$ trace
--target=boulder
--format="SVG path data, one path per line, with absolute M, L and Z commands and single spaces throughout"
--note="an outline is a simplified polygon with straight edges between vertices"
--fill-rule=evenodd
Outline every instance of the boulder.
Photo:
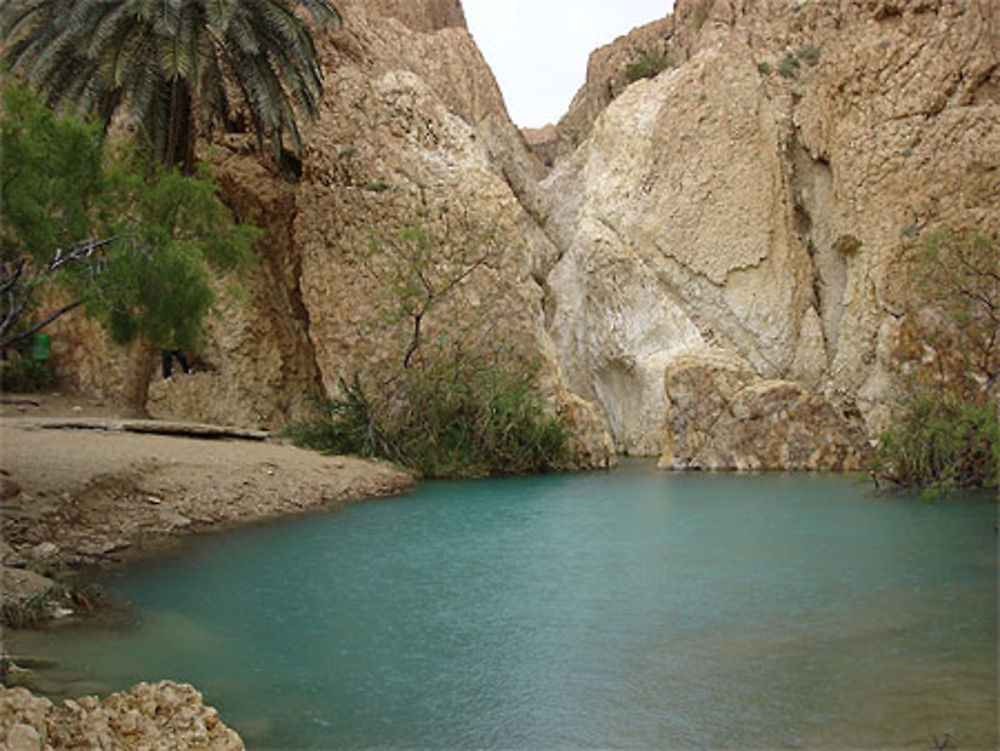
M 859 470 L 866 460 L 864 425 L 857 410 L 837 405 L 823 395 L 812 392 L 791 381 L 761 378 L 747 362 L 730 352 L 715 350 L 684 352 L 670 360 L 665 372 L 665 388 L 668 406 L 660 466 L 671 469 L 737 470 L 741 471 L 776 469 L 799 470 Z
M 53 580 L 27 569 L 0 565 L 0 604 L 5 612 L 8 608 L 20 608 L 48 592 L 56 584 Z

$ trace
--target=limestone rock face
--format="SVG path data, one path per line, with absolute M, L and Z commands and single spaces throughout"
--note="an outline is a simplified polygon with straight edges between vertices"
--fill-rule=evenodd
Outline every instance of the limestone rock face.
M 627 73 L 628 66 L 639 61 L 644 54 L 668 56 L 672 63 L 680 63 L 680 52 L 672 39 L 675 28 L 674 16 L 668 16 L 663 19 L 638 28 L 593 52 L 588 61 L 586 81 L 571 101 L 568 111 L 560 120 L 554 136 L 558 143 L 554 155 L 560 157 L 570 153 L 586 139 L 596 118 L 629 84 Z
M 420 229 L 435 249 L 432 267 L 442 280 L 478 254 L 482 257 L 420 325 L 424 342 L 446 339 L 503 345 L 540 364 L 546 396 L 576 426 L 578 454 L 601 466 L 615 450 L 668 457 L 667 463 L 845 467 L 855 460 L 839 438 L 854 434 L 857 409 L 870 439 L 886 424 L 898 368 L 893 352 L 907 298 L 899 260 L 905 246 L 940 225 L 984 231 L 1000 227 L 1000 44 L 993 0 L 854 0 L 790 3 L 785 0 L 678 0 L 674 15 L 636 30 L 593 53 L 586 83 L 559 125 L 541 138 L 541 161 L 511 123 L 495 81 L 467 29 L 459 0 L 344 0 L 344 25 L 316 35 L 326 83 L 318 121 L 305 127 L 302 163 L 265 164 L 244 135 L 226 135 L 204 151 L 237 214 L 265 227 L 261 262 L 243 295 L 227 295 L 196 362 L 196 375 L 152 387 L 150 407 L 156 415 L 274 428 L 299 415 L 306 394 L 336 393 L 341 377 L 392 378 L 414 329 L 392 296 L 400 261 L 415 253 L 412 230 Z M 719 352 L 738 366 L 741 389 L 713 386 L 701 396 L 747 415 L 767 415 L 786 447 L 723 446 L 700 426 L 701 405 L 664 381 L 679 356 L 693 350 Z M 82 324 L 52 346 L 86 390 L 113 393 L 122 379 L 116 353 Z M 626 69 L 646 54 L 665 55 L 670 63 L 656 76 L 629 83 Z M 839 437 L 810 450 L 787 419 Z M 729 365 L 718 365 L 725 384 L 735 377 Z M 690 447 L 711 447 L 715 461 Z M 707 387 L 717 380 L 702 363 Z
M 225 298 L 224 316 L 212 324 L 194 376 L 177 375 L 169 384 L 154 379 L 149 404 L 152 414 L 272 428 L 298 415 L 306 394 L 338 394 L 341 378 L 389 378 L 402 364 L 412 323 L 399 314 L 398 273 L 414 250 L 405 234 L 419 229 L 429 240 L 433 257 L 428 268 L 439 288 L 458 274 L 462 282 L 421 319 L 422 338 L 429 343 L 446 336 L 508 347 L 541 364 L 544 389 L 557 410 L 579 425 L 580 455 L 605 466 L 612 451 L 602 414 L 567 390 L 551 339 L 544 326 L 543 289 L 538 282 L 536 259 L 554 256 L 556 251 L 515 194 L 514 185 L 525 195 L 541 169 L 508 117 L 498 87 L 466 28 L 458 2 L 407 4 L 368 0 L 340 4 L 344 26 L 317 33 L 317 44 L 326 79 L 319 120 L 305 131 L 305 151 L 294 183 L 259 163 L 246 136 L 225 136 L 204 153 L 238 214 L 265 226 L 261 265 L 250 283 L 250 296 Z M 468 275 L 461 274 L 464 262 L 481 256 Z
M 102 701 L 92 696 L 66 701 L 59 706 L 22 688 L 0 688 L 0 746 L 13 751 L 35 751 L 57 748 L 169 748 L 180 751 L 197 749 L 240 750 L 246 748 L 238 735 L 221 721 L 216 710 L 203 704 L 201 694 L 190 685 L 164 681 L 156 684 L 140 683 L 127 692 L 112 694 Z
M 791 470 L 858 470 L 865 460 L 865 431 L 858 412 L 838 408 L 820 394 L 812 393 L 794 381 L 762 379 L 747 362 L 723 350 L 700 350 L 679 353 L 666 366 L 665 383 L 668 404 L 661 466 L 674 469 L 739 470 L 764 470 L 778 467 Z
M 259 226 L 265 233 L 257 248 L 260 259 L 256 268 L 237 293 L 231 292 L 234 280 L 222 279 L 217 286 L 219 300 L 216 313 L 207 320 L 207 337 L 197 353 L 188 353 L 194 375 L 183 375 L 175 363 L 173 381 L 163 382 L 156 362 L 147 407 L 151 415 L 249 427 L 278 428 L 303 413 L 307 395 L 318 393 L 320 378 L 307 328 L 307 312 L 302 302 L 300 286 L 301 261 L 294 233 L 297 197 L 293 184 L 264 167 L 254 153 L 252 136 L 227 136 L 204 154 L 236 215 Z
M 670 353 L 706 342 L 731 347 L 769 378 L 785 374 L 794 360 L 802 314 L 811 306 L 810 258 L 795 240 L 783 194 L 782 161 L 773 147 L 779 135 L 755 67 L 713 49 L 655 80 L 633 83 L 597 120 L 587 141 L 548 178 L 549 194 L 562 199 L 549 213 L 548 227 L 566 251 L 548 276 L 553 312 L 552 332 L 568 372 L 580 375 L 571 385 L 586 398 L 596 399 L 608 413 L 618 448 L 637 453 L 656 453 L 664 414 L 663 370 Z
M 544 201 L 538 215 L 560 251 L 546 271 L 550 330 L 573 390 L 603 407 L 618 448 L 646 454 L 669 423 L 677 428 L 677 405 L 662 389 L 664 369 L 674 354 L 691 347 L 721 348 L 749 364 L 755 376 L 858 405 L 870 436 L 882 426 L 892 398 L 892 337 L 903 308 L 892 300 L 903 245 L 941 223 L 983 231 L 1000 226 L 1000 70 L 995 9 L 990 2 L 867 2 L 790 4 L 776 0 L 680 0 L 672 24 L 657 22 L 646 30 L 676 56 L 679 65 L 622 90 L 589 84 L 580 96 L 594 110 L 592 90 L 609 92 L 610 103 L 592 119 L 570 124 L 569 140 L 583 139 L 542 184 Z M 637 44 L 625 37 L 591 59 L 600 84 L 614 77 L 599 61 L 624 59 Z M 775 384 L 754 396 L 799 400 Z
M 341 11 L 351 5 L 363 7 L 373 15 L 395 18 L 412 30 L 428 33 L 451 27 L 466 28 L 466 20 L 460 0 L 423 0 L 417 3 L 410 0 L 343 0 L 335 6 Z

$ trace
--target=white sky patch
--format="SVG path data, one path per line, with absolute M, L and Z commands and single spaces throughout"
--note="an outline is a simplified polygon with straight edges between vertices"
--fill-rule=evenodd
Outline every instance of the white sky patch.
M 537 127 L 556 122 L 567 110 L 572 97 L 585 81 L 587 61 L 590 53 L 636 27 L 664 17 L 672 12 L 673 0 L 463 0 L 463 7 L 470 30 L 499 83 L 512 120 L 520 127 Z

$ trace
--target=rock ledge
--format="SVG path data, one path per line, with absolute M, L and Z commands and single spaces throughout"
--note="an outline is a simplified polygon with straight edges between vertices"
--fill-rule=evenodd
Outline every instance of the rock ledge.
M 0 688 L 0 746 L 11 751 L 37 751 L 62 748 L 171 749 L 182 751 L 189 749 L 240 750 L 246 748 L 240 737 L 220 720 L 216 710 L 205 705 L 201 694 L 191 685 L 164 681 L 154 684 L 140 683 L 127 692 L 114 693 L 102 701 L 91 695 L 57 705 L 22 688 Z

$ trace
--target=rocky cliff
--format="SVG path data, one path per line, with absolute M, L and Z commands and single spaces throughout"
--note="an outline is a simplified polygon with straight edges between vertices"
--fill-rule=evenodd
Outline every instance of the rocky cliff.
M 1000 118 L 997 22 L 993 0 L 847 0 L 791 3 L 786 0 L 679 0 L 674 15 L 631 33 L 592 55 L 586 84 L 546 145 L 551 172 L 510 122 L 494 79 L 466 28 L 459 0 L 351 0 L 340 3 L 345 25 L 317 36 L 327 83 L 319 120 L 306 130 L 303 162 L 279 168 L 259 161 L 247 136 L 227 135 L 205 152 L 236 211 L 264 227 L 263 260 L 247 295 L 230 298 L 211 330 L 194 377 L 154 385 L 150 406 L 154 413 L 241 424 L 278 426 L 299 412 L 303 394 L 335 390 L 340 377 L 391 370 L 406 334 L 392 316 L 392 260 L 412 251 L 400 239 L 405 228 L 419 226 L 434 239 L 438 269 L 460 262 L 471 249 L 488 257 L 428 323 L 429 337 L 462 329 L 470 336 L 507 342 L 542 363 L 544 389 L 576 427 L 584 461 L 603 463 L 612 449 L 662 457 L 665 466 L 755 467 L 857 467 L 863 443 L 883 426 L 893 394 L 893 346 L 902 310 L 892 292 L 902 244 L 938 223 L 986 230 L 1000 228 Z M 61 346 L 62 365 L 88 390 L 115 391 L 116 354 L 99 343 L 87 344 L 69 322 Z M 660 74 L 630 83 L 628 66 L 651 53 L 669 62 Z
M 690 404 L 670 376 L 679 360 L 699 356 L 710 373 L 717 354 L 736 359 L 757 393 L 777 379 L 797 384 L 769 410 L 786 421 L 804 418 L 838 446 L 857 433 L 857 414 L 870 437 L 884 425 L 892 395 L 893 343 L 902 309 L 891 299 L 899 252 L 907 240 L 938 224 L 995 231 L 1000 225 L 1000 113 L 996 12 L 992 2 L 889 2 L 790 3 L 764 0 L 679 1 L 675 18 L 626 37 L 591 57 L 591 77 L 563 124 L 569 144 L 580 143 L 540 186 L 548 200 L 539 216 L 562 253 L 548 272 L 550 329 L 574 391 L 603 406 L 619 448 L 648 454 L 662 447 L 668 465 L 744 466 L 745 449 L 701 455 L 683 435 L 690 423 L 707 420 L 698 431 L 731 424 L 739 389 L 729 394 L 718 414 L 699 417 L 695 405 L 711 402 L 712 378 L 695 381 L 703 393 Z M 617 91 L 622 64 L 637 55 L 642 34 L 652 35 L 676 65 Z M 824 401 L 801 413 L 798 389 L 812 391 Z M 818 409 L 842 420 L 817 419 Z M 766 421 L 756 442 L 767 443 Z M 840 466 L 836 458 L 818 465 Z

